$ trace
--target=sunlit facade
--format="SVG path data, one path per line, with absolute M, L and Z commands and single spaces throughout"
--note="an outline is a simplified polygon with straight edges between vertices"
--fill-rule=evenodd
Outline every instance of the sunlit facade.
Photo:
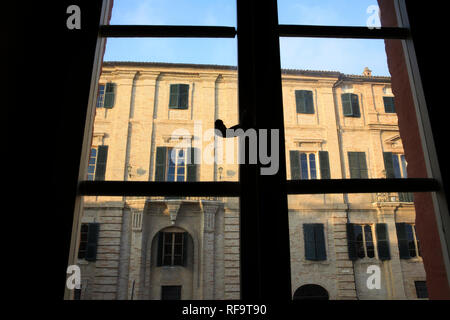
M 239 171 L 237 138 L 222 139 L 210 134 L 216 119 L 220 119 L 228 126 L 238 124 L 237 86 L 237 69 L 228 66 L 126 62 L 105 62 L 100 79 L 87 180 L 158 181 L 239 181 Z M 78 263 L 82 273 L 82 287 L 76 297 L 84 299 L 239 299 L 239 198 L 109 197 L 84 197 L 84 209 L 80 227 Z M 288 197 L 290 233 L 292 293 L 295 298 L 340 299 L 411 299 L 426 298 L 425 274 L 420 253 L 420 243 L 415 234 L 415 213 L 412 194 L 403 193 L 294 195 Z M 375 77 L 367 67 L 361 75 L 346 75 L 338 72 L 295 70 L 282 70 L 282 79 L 287 179 L 406 178 L 406 164 L 389 77 Z M 381 281 L 368 281 L 374 271 L 379 271 Z M 203 160 L 195 165 L 188 162 L 195 156 Z

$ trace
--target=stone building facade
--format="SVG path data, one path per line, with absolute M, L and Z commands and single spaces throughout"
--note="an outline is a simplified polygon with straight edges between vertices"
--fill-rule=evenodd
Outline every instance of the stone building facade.
M 92 150 L 87 179 L 141 181 L 238 181 L 239 171 L 237 138 L 221 139 L 211 134 L 216 119 L 221 119 L 228 126 L 238 124 L 237 86 L 237 69 L 226 66 L 128 62 L 105 62 L 102 68 L 92 142 Z M 78 294 L 80 299 L 239 299 L 239 202 L 238 198 L 102 197 L 84 197 L 82 224 L 79 229 L 79 264 L 82 274 L 82 287 Z M 308 297 L 336 299 L 423 299 L 425 275 L 418 240 L 414 232 L 415 212 L 411 195 L 394 193 L 374 194 L 293 195 L 288 197 L 291 252 L 292 289 L 294 298 Z M 363 75 L 345 75 L 339 72 L 282 70 L 282 82 L 288 179 L 324 179 L 406 177 L 406 166 L 388 77 L 376 77 L 366 68 Z M 375 265 L 380 272 L 380 287 L 370 289 L 367 282 Z M 187 159 L 194 154 L 202 159 L 200 164 L 189 166 Z M 208 154 L 218 161 L 209 161 Z M 233 160 L 225 158 L 234 153 Z

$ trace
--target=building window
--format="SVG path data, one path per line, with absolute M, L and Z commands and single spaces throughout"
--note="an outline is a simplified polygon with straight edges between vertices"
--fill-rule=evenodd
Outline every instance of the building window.
M 93 181 L 91 180 L 96 180 L 100 181 L 105 180 L 106 166 L 108 151 L 108 146 L 99 146 L 97 147 L 92 147 L 91 149 L 88 166 L 87 179 Z
M 362 259 L 366 257 L 369 258 L 375 258 L 375 249 L 373 231 L 373 225 L 369 224 L 359 224 L 347 223 L 347 238 L 349 259 L 352 260 Z M 377 242 L 377 250 L 379 260 L 389 260 L 390 258 L 389 242 L 387 230 L 387 225 L 383 223 L 377 223 L 375 227 Z
M 105 89 L 105 85 L 101 84 L 99 84 L 98 89 L 97 103 L 96 106 L 98 108 L 102 108 L 104 103 L 104 97 Z
M 181 286 L 162 286 L 161 289 L 161 300 L 181 300 Z
M 80 288 L 75 288 L 74 291 L 74 300 L 81 300 L 82 288 L 82 287 L 80 284 Z
M 341 95 L 342 106 L 343 108 L 343 115 L 346 117 L 360 117 L 360 115 L 359 100 L 358 95 L 351 93 L 345 93 Z
M 313 92 L 312 91 L 302 90 L 296 90 L 295 92 L 296 106 L 297 113 L 308 114 L 314 114 Z
M 97 249 L 98 236 L 100 227 L 100 223 L 83 223 L 81 226 L 79 247 L 78 256 L 79 259 L 84 259 L 88 261 L 96 261 Z
M 156 154 L 155 177 L 155 181 L 196 181 L 197 179 L 198 166 L 195 160 L 198 153 L 199 155 L 197 148 L 181 148 L 161 147 L 157 147 Z
M 188 109 L 189 95 L 189 85 L 185 84 L 171 84 L 170 87 L 170 92 L 169 109 Z
M 384 106 L 385 110 L 385 113 L 396 113 L 395 109 L 394 98 L 395 97 L 390 97 L 384 96 L 386 97 L 383 97 Z
M 158 236 L 158 266 L 186 266 L 187 256 L 187 239 L 188 233 L 184 232 L 160 232 Z
M 407 163 L 404 154 L 395 154 L 391 152 L 384 152 L 383 155 L 386 174 L 386 178 L 407 178 Z M 400 202 L 414 202 L 413 194 L 408 192 L 398 192 Z
M 312 153 L 296 151 L 290 151 L 291 171 L 291 179 L 295 180 L 299 180 L 318 179 L 318 172 L 320 172 L 321 179 L 330 179 L 330 174 L 329 157 L 327 151 L 319 151 L 317 155 L 317 153 Z M 318 154 L 319 160 L 318 164 L 316 160 Z
M 426 281 L 414 281 L 415 285 L 417 298 L 428 298 L 428 292 L 426 284 Z
M 368 172 L 366 160 L 365 152 L 348 152 L 349 169 L 350 173 L 350 178 L 353 179 L 367 179 L 368 177 Z
M 396 223 L 397 236 L 398 240 L 398 245 L 400 257 L 402 259 L 408 259 L 420 256 L 419 243 L 416 233 L 415 225 L 411 224 L 403 223 Z
M 315 261 L 322 261 L 327 259 L 326 250 L 326 240 L 324 232 L 324 224 L 303 224 L 303 228 L 305 249 L 305 259 Z

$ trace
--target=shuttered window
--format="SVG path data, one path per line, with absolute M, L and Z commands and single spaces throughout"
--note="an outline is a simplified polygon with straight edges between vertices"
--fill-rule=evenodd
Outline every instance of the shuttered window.
M 341 99 L 343 111 L 343 115 L 346 117 L 360 117 L 360 113 L 359 100 L 358 95 L 350 93 L 345 93 L 341 95 Z
M 98 237 L 100 229 L 100 224 L 98 223 L 89 223 L 88 226 L 87 239 L 85 255 L 85 260 L 90 261 L 96 261 L 97 251 Z
M 170 91 L 169 108 L 172 109 L 188 109 L 189 97 L 189 85 L 187 84 L 171 84 L 170 87 Z
M 157 147 L 155 165 L 155 181 L 197 181 L 199 157 L 200 155 L 198 148 L 185 148 Z
M 428 292 L 427 288 L 426 281 L 415 281 L 415 285 L 417 298 L 428 298 Z
M 297 113 L 310 114 L 314 114 L 313 92 L 312 91 L 302 90 L 296 90 L 295 92 L 296 106 Z
M 415 230 L 415 226 L 411 224 L 403 223 L 396 223 L 396 227 L 398 243 L 399 253 L 401 259 L 408 259 L 420 256 L 419 244 Z
M 116 85 L 115 83 L 107 83 L 105 87 L 104 99 L 103 106 L 104 108 L 111 109 L 113 108 L 115 103 Z
M 305 249 L 305 259 L 315 261 L 322 261 L 327 259 L 326 250 L 326 240 L 324 232 L 324 224 L 303 224 L 303 229 Z
M 355 179 L 367 179 L 368 177 L 368 172 L 366 160 L 365 152 L 348 152 L 348 157 L 350 174 L 350 178 Z
M 394 154 L 391 152 L 383 152 L 384 166 L 385 166 L 386 178 L 407 178 L 407 172 L 406 168 L 407 166 L 405 156 L 400 154 Z M 408 192 L 398 192 L 398 198 L 400 202 L 414 202 L 413 194 Z
M 330 179 L 330 170 L 328 152 L 326 151 L 319 151 L 319 161 L 317 162 L 317 153 L 305 153 L 298 151 L 290 151 L 291 178 L 293 180 L 299 180 L 318 179 L 318 174 L 320 171 L 320 179 Z
M 88 233 L 89 225 L 85 223 L 84 222 L 81 226 L 80 235 L 79 247 L 78 256 L 79 259 L 84 259 L 86 254 L 87 243 L 88 239 Z
M 394 101 L 394 97 L 383 97 L 383 98 L 385 113 L 396 113 L 395 108 Z
M 99 108 L 103 107 L 104 100 L 105 86 L 103 84 L 99 84 L 98 89 L 97 102 L 96 107 Z
M 387 224 L 385 223 L 377 223 L 376 226 L 377 247 L 378 249 L 378 258 L 381 260 L 389 260 L 391 259 L 390 254 L 390 245 L 388 233 Z
M 352 260 L 361 259 L 366 257 L 371 258 L 375 258 L 375 247 L 374 245 L 372 225 L 367 224 L 365 225 L 360 225 L 351 223 L 347 223 L 347 233 L 348 249 L 349 259 Z

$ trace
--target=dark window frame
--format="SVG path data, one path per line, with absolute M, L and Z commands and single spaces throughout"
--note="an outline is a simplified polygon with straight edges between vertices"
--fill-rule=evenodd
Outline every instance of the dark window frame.
M 294 194 L 337 193 L 367 193 L 387 191 L 421 192 L 442 191 L 441 185 L 435 178 L 412 179 L 369 179 L 325 180 L 285 181 L 284 127 L 281 100 L 276 107 L 277 116 L 268 118 L 260 114 L 256 126 L 262 126 L 266 122 L 275 124 L 270 128 L 281 128 L 280 159 L 280 170 L 282 174 L 272 177 L 257 178 L 258 169 L 244 164 L 240 166 L 240 182 L 234 183 L 184 182 L 175 188 L 164 183 L 154 182 L 137 183 L 133 182 L 93 181 L 78 181 L 77 201 L 81 195 L 163 195 L 241 196 L 241 213 L 244 217 L 241 221 L 241 251 L 250 253 L 245 259 L 241 259 L 241 298 L 260 297 L 279 299 L 291 298 L 289 262 L 264 264 L 269 258 L 264 254 L 259 264 L 251 262 L 252 258 L 258 257 L 257 253 L 251 254 L 249 248 L 260 245 L 268 222 L 261 217 L 262 206 L 258 206 L 256 211 L 252 205 L 258 197 L 256 191 L 248 193 L 248 187 L 257 187 L 261 192 L 275 181 L 281 185 L 279 192 L 265 199 L 266 203 L 281 195 Z M 271 66 L 268 77 L 275 92 L 273 95 L 281 97 L 281 77 L 276 78 L 280 71 L 278 38 L 282 36 L 295 37 L 390 39 L 410 40 L 410 29 L 401 27 L 384 27 L 377 29 L 370 29 L 362 27 L 309 26 L 278 25 L 276 0 L 263 5 L 255 0 L 237 0 L 237 16 L 239 33 L 232 27 L 154 26 L 115 26 L 103 25 L 99 26 L 99 39 L 96 50 L 97 60 L 94 71 L 94 78 L 99 75 L 99 54 L 105 42 L 104 37 L 223 37 L 232 38 L 238 35 L 238 49 L 239 89 L 248 88 L 248 92 L 240 90 L 239 103 L 240 120 L 242 124 L 255 123 L 256 113 L 252 113 L 256 100 L 251 98 L 254 87 L 251 81 L 261 68 L 275 65 L 275 71 Z M 283 218 L 272 227 L 285 233 L 279 240 L 289 249 L 287 218 Z M 270 62 L 264 60 L 266 56 L 258 57 L 252 56 L 252 50 L 246 52 L 249 46 L 256 48 L 272 48 Z M 277 207 L 278 211 L 287 213 L 286 198 L 267 206 L 267 211 Z M 273 274 L 271 267 L 277 265 L 283 277 L 262 282 L 258 279 L 266 279 L 265 274 Z M 108 21 L 108 13 L 111 2 L 104 0 L 100 19 L 105 25 Z M 80 171 L 85 171 L 86 151 L 82 151 Z M 289 253 L 282 247 L 284 257 L 289 257 Z M 90 145 L 84 135 L 84 146 Z M 445 211 L 446 207 L 439 205 L 440 210 Z M 278 34 L 273 34 L 273 29 L 278 30 Z M 249 20 L 249 15 L 257 18 Z M 254 236 L 252 241 L 244 242 Z M 431 156 L 435 156 L 435 152 L 430 152 Z M 255 43 L 248 40 L 259 40 Z M 250 223 L 256 225 L 251 228 Z

